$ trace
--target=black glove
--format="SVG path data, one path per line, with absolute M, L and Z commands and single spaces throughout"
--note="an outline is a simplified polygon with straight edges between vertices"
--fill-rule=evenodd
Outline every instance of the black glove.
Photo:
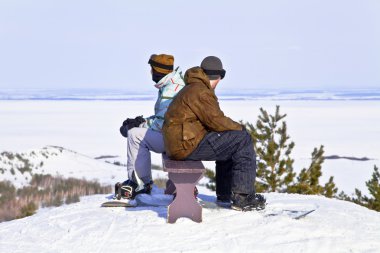
M 120 132 L 122 136 L 127 138 L 128 136 L 128 130 L 135 127 L 139 127 L 145 120 L 142 116 L 138 116 L 134 119 L 130 118 L 128 118 L 124 121 L 122 126 L 120 128 Z
M 127 129 L 132 129 L 131 128 L 140 126 L 141 123 L 145 122 L 145 120 L 142 116 L 138 116 L 134 119 L 130 118 L 128 118 L 123 122 L 123 126 L 127 126 L 129 128 Z
M 123 125 L 123 126 L 120 127 L 120 132 L 123 137 L 127 138 L 128 136 L 128 127 Z

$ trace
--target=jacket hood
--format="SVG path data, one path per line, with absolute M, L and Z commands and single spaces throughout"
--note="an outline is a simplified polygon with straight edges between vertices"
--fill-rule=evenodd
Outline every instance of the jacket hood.
M 202 69 L 199 67 L 194 67 L 189 69 L 188 69 L 185 74 L 184 80 L 186 84 L 186 85 L 190 85 L 193 83 L 202 83 L 208 87 L 210 89 L 212 89 L 210 85 L 210 83 L 209 79 Z

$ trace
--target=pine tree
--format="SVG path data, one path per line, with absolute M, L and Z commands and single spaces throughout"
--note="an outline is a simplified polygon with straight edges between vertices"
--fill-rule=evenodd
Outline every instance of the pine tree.
M 339 194 L 339 198 L 343 200 L 349 201 L 368 208 L 373 210 L 380 211 L 380 174 L 378 169 L 376 165 L 374 167 L 374 171 L 372 175 L 372 178 L 368 181 L 366 181 L 366 185 L 372 197 L 368 197 L 368 196 L 362 194 L 362 193 L 359 189 L 355 189 L 355 194 L 354 192 L 353 197 L 349 197 L 344 193 Z
M 209 178 L 209 183 L 206 184 L 206 188 L 207 188 L 213 191 L 216 191 L 216 176 L 214 171 L 210 169 L 206 168 L 205 173 L 205 177 Z
M 346 201 L 352 201 L 350 197 L 343 191 L 342 191 L 335 197 L 338 199 Z
M 322 194 L 323 195 L 329 198 L 331 198 L 335 196 L 338 191 L 338 189 L 333 181 L 333 176 L 331 176 L 328 182 L 325 185 Z
M 368 208 L 372 209 L 373 210 L 380 211 L 380 174 L 377 166 L 375 164 L 374 169 L 374 171 L 370 180 L 366 182 L 366 185 L 369 191 L 372 196 L 372 198 L 368 198 Z
M 368 207 L 368 200 L 369 200 L 367 196 L 363 195 L 361 191 L 359 189 L 355 188 L 355 192 L 353 197 L 352 198 L 348 198 L 347 200 L 363 206 Z
M 287 133 L 287 126 L 285 121 L 283 120 L 286 116 L 286 114 L 280 114 L 279 106 L 276 106 L 276 111 L 274 115 L 270 115 L 262 108 L 260 108 L 261 115 L 259 116 L 255 126 L 249 123 L 245 123 L 245 127 L 250 134 L 253 140 L 255 150 L 258 158 L 257 169 L 257 177 L 262 180 L 257 180 L 256 188 L 257 192 L 276 192 L 274 191 L 284 192 L 288 186 L 292 183 L 295 175 L 293 172 L 293 166 L 294 160 L 289 157 L 294 147 L 294 142 L 289 142 L 290 138 Z
M 322 165 L 324 161 L 324 156 L 323 158 L 324 150 L 323 144 L 318 150 L 316 147 L 312 153 L 312 160 L 310 165 L 308 169 L 303 168 L 297 178 L 297 182 L 288 188 L 288 193 L 311 194 L 321 194 L 327 197 L 331 198 L 336 194 L 338 190 L 335 185 L 333 181 L 333 177 L 330 177 L 329 181 L 325 185 L 324 187 L 320 185 L 319 180 L 322 174 Z

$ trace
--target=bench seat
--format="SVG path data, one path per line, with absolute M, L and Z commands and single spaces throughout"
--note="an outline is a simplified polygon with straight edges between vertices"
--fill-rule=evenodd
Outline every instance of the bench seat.
M 197 201 L 194 195 L 194 188 L 204 174 L 205 168 L 201 161 L 177 161 L 169 159 L 166 154 L 162 154 L 163 170 L 168 173 L 169 180 L 164 194 L 173 194 L 176 190 L 176 196 L 173 201 L 168 207 L 167 220 L 168 223 L 175 223 L 178 218 L 186 217 L 196 222 L 202 222 L 202 207 Z

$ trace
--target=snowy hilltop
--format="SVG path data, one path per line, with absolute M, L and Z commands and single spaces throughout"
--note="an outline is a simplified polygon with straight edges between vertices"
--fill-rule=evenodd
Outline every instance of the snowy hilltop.
M 33 216 L 0 224 L 0 252 L 39 252 L 186 252 L 335 252 L 380 252 L 380 214 L 357 205 L 347 202 L 323 197 L 272 193 L 264 195 L 269 203 L 265 211 L 241 212 L 225 209 L 216 209 L 212 204 L 215 199 L 214 193 L 201 186 L 199 187 L 201 203 L 210 204 L 203 208 L 203 223 L 196 223 L 186 218 L 181 218 L 174 224 L 166 223 L 167 207 L 101 208 L 100 204 L 107 199 L 110 195 L 96 195 L 82 198 L 81 202 L 54 208 L 45 208 L 40 210 Z M 311 210 L 315 211 L 300 219 L 293 219 L 291 210 Z M 161 189 L 155 188 L 153 194 L 163 194 Z
M 205 178 L 200 181 L 198 199 L 203 208 L 203 223 L 196 223 L 186 218 L 181 218 L 174 224 L 167 224 L 167 205 L 172 201 L 172 196 L 162 194 L 164 190 L 155 186 L 152 193 L 153 205 L 130 208 L 103 208 L 99 206 L 111 197 L 112 193 L 81 197 L 79 202 L 72 204 L 64 204 L 58 207 L 46 207 L 38 209 L 36 214 L 25 218 L 0 223 L 0 253 L 21 252 L 116 252 L 120 251 L 141 252 L 290 252 L 379 252 L 380 246 L 380 213 L 368 209 L 349 202 L 317 196 L 273 193 L 264 194 L 267 199 L 267 208 L 262 211 L 242 212 L 219 208 L 215 204 L 215 193 L 204 186 L 209 181 Z M 19 189 L 28 185 L 29 179 L 36 174 L 44 174 L 59 175 L 65 178 L 74 177 L 80 179 L 96 180 L 103 185 L 108 185 L 125 179 L 126 173 L 121 157 L 105 156 L 94 158 L 59 147 L 49 146 L 44 148 L 21 153 L 2 152 L 0 158 L 1 180 L 9 180 Z M 153 178 L 166 180 L 167 174 L 161 170 L 153 170 Z M 149 195 L 141 194 L 140 198 L 149 198 Z M 158 198 L 161 203 L 154 203 Z

